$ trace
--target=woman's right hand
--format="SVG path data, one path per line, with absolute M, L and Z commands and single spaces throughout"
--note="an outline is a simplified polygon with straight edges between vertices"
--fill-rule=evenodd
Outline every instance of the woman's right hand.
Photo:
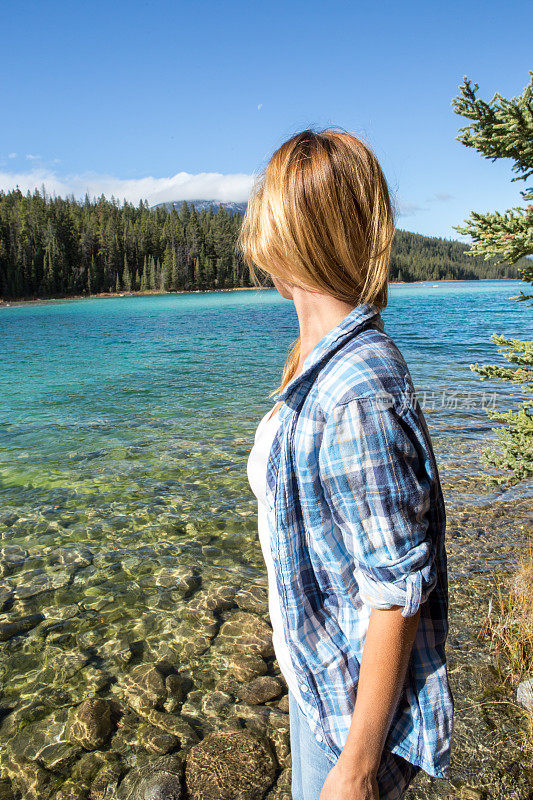
M 328 774 L 320 793 L 319 800 L 379 800 L 379 792 L 376 778 L 374 774 L 368 774 L 363 770 L 358 768 L 356 763 L 346 764 L 341 755 Z

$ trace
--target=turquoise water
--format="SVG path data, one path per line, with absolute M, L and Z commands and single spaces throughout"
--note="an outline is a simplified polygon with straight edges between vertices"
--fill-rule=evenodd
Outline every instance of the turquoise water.
M 153 502 L 156 496 L 170 502 L 185 490 L 180 509 L 205 518 L 218 513 L 220 504 L 254 510 L 244 468 L 256 424 L 271 404 L 267 395 L 277 384 L 285 356 L 298 331 L 294 306 L 272 289 L 81 300 L 14 306 L 0 309 L 2 396 L 0 407 L 0 486 L 4 502 L 21 509 L 77 502 L 78 508 L 117 501 L 127 514 L 129 502 Z M 509 387 L 481 379 L 468 368 L 471 362 L 505 363 L 488 337 L 493 331 L 518 338 L 532 338 L 531 309 L 510 299 L 525 285 L 518 281 L 475 281 L 393 285 L 384 315 L 385 325 L 407 359 L 442 464 L 470 442 L 477 453 L 481 439 L 491 434 L 484 406 L 510 404 Z
M 289 346 L 299 333 L 293 305 L 273 291 L 247 291 L 78 300 L 0 307 L 1 390 L 0 415 L 0 675 L 3 706 L 13 710 L 0 734 L 0 765 L 14 726 L 41 719 L 96 693 L 122 690 L 124 672 L 139 663 L 164 663 L 188 675 L 195 689 L 211 688 L 224 669 L 234 671 L 240 645 L 231 645 L 229 656 L 216 633 L 218 624 L 211 609 L 224 607 L 228 596 L 237 598 L 240 609 L 265 610 L 266 571 L 257 537 L 256 501 L 247 483 L 246 464 L 257 422 L 272 404 L 266 395 L 276 387 Z M 519 281 L 393 285 L 383 319 L 407 360 L 431 430 L 450 506 L 477 505 L 476 520 L 485 495 L 467 477 L 477 470 L 481 446 L 491 435 L 481 398 L 497 391 L 497 405 L 510 405 L 509 388 L 482 382 L 468 369 L 471 361 L 505 363 L 489 340 L 492 331 L 518 338 L 531 338 L 530 308 L 508 299 L 522 288 Z M 484 568 L 491 570 L 509 556 L 492 546 Z M 470 557 L 476 569 L 480 559 L 477 549 Z
M 292 302 L 282 299 L 274 289 L 108 298 L 19 305 L 0 309 L 2 396 L 0 407 L 0 487 L 4 503 L 31 515 L 51 506 L 74 507 L 79 515 L 113 502 L 124 514 L 155 501 L 204 521 L 222 514 L 254 513 L 253 499 L 246 480 L 245 465 L 256 424 L 271 404 L 267 394 L 276 386 L 288 348 L 298 334 L 297 319 Z M 463 452 L 466 458 L 479 453 L 479 442 L 491 435 L 484 405 L 509 406 L 509 387 L 481 379 L 468 368 L 471 362 L 505 363 L 488 337 L 493 331 L 518 338 L 531 338 L 531 309 L 510 299 L 524 286 L 520 281 L 476 281 L 392 285 L 388 307 L 383 311 L 384 324 L 406 357 L 442 464 Z
M 2 399 L 0 405 L 0 473 L 4 491 L 23 493 L 30 488 L 75 484 L 77 488 L 87 487 L 103 462 L 113 462 L 115 479 L 141 482 L 144 473 L 159 462 L 162 479 L 173 477 L 183 458 L 204 461 L 202 469 L 219 474 L 239 463 L 255 424 L 269 406 L 268 392 L 276 386 L 288 347 L 297 335 L 297 320 L 292 303 L 281 298 L 275 290 L 245 291 L 96 299 L 14 306 L 0 309 L 0 350 L 2 361 Z M 505 363 L 488 338 L 493 331 L 523 339 L 532 336 L 531 309 L 508 298 L 525 286 L 519 281 L 464 281 L 391 286 L 389 305 L 383 313 L 387 331 L 393 336 L 409 364 L 419 396 L 435 434 L 472 435 L 488 427 L 482 403 L 491 403 L 495 391 L 504 403 L 510 388 L 480 379 L 468 369 L 471 362 Z

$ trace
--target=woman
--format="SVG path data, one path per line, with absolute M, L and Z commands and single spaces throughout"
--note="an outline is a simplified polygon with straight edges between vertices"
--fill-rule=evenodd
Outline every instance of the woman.
M 276 657 L 289 688 L 293 800 L 398 800 L 420 768 L 436 777 L 448 776 L 453 703 L 447 677 L 445 653 L 448 600 L 446 555 L 444 546 L 445 508 L 431 441 L 405 360 L 385 330 L 380 312 L 387 302 L 388 272 L 394 225 L 387 185 L 377 159 L 368 146 L 352 134 L 327 128 L 319 133 L 307 129 L 285 142 L 272 156 L 251 194 L 238 243 L 257 283 L 254 266 L 270 276 L 281 295 L 294 301 L 301 333 L 289 355 L 279 388 L 271 395 L 277 403 L 260 421 L 248 463 L 248 477 L 259 502 L 259 534 L 269 576 L 269 605 Z

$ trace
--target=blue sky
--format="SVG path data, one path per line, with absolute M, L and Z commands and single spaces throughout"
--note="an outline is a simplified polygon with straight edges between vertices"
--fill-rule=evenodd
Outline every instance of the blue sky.
M 362 136 L 376 151 L 401 212 L 397 227 L 426 234 L 460 238 L 451 226 L 461 223 L 471 210 L 499 210 L 519 204 L 523 182 L 511 183 L 510 161 L 491 163 L 455 140 L 459 127 L 468 123 L 452 112 L 451 103 L 465 74 L 480 85 L 480 95 L 488 101 L 496 91 L 508 97 L 519 95 L 529 79 L 533 14 L 529 2 L 386 2 L 211 2 L 196 3 L 133 1 L 12 2 L 0 5 L 0 36 L 2 59 L 0 149 L 0 188 L 46 186 L 49 191 L 114 195 L 136 201 L 142 196 L 151 202 L 197 198 L 245 200 L 254 176 L 277 146 L 299 129 L 336 125 Z

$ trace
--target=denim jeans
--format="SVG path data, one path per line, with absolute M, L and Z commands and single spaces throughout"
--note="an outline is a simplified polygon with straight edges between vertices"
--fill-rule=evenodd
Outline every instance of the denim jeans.
M 330 761 L 318 745 L 300 708 L 293 693 L 289 689 L 289 709 L 290 737 L 292 764 L 292 783 L 291 788 L 292 800 L 318 800 L 322 788 L 327 775 L 335 763 Z
M 330 760 L 318 745 L 311 731 L 307 720 L 300 708 L 293 694 L 289 689 L 289 708 L 290 738 L 292 762 L 292 783 L 291 788 L 292 800 L 318 800 L 326 778 L 335 762 Z M 384 751 L 377 776 L 380 800 L 401 800 L 409 784 L 420 768 L 411 764 L 399 756 L 388 751 Z

